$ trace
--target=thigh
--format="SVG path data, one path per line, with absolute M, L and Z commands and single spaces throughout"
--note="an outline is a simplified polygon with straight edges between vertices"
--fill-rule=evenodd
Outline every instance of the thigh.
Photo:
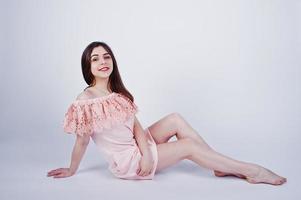
M 157 166 L 156 171 L 159 171 L 170 166 L 171 166 L 184 159 L 187 159 L 192 154 L 193 150 L 193 145 L 194 141 L 193 141 L 189 138 L 180 139 L 180 140 L 159 144 L 157 145 L 158 157 L 158 162 Z
M 169 139 L 177 133 L 177 129 L 175 122 L 176 114 L 174 113 L 172 113 L 162 118 L 148 127 L 149 130 L 155 142 L 158 144 L 166 143 Z

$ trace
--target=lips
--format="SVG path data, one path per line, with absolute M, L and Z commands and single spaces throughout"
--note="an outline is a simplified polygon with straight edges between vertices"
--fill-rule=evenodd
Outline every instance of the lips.
M 105 66 L 101 68 L 98 68 L 98 71 L 105 71 L 109 69 L 109 67 Z

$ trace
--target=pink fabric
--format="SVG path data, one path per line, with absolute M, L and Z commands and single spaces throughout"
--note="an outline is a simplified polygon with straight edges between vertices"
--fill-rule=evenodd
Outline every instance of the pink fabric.
M 83 100 L 75 100 L 69 107 L 65 115 L 63 123 L 63 128 L 66 133 L 74 133 L 80 135 L 90 135 L 99 150 L 103 153 L 104 157 L 109 162 L 109 170 L 117 177 L 125 179 L 153 179 L 156 169 L 158 161 L 157 148 L 156 144 L 151 135 L 148 128 L 144 130 L 154 161 L 154 167 L 150 175 L 143 177 L 136 174 L 141 157 L 141 153 L 134 137 L 133 131 L 134 125 L 134 119 L 135 115 L 138 111 L 138 107 L 128 98 L 120 93 L 114 92 L 106 96 Z

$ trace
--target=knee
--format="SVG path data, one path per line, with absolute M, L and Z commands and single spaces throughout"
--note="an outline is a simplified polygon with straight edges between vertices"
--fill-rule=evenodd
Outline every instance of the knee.
M 174 112 L 168 115 L 168 120 L 169 118 L 170 122 L 176 125 L 182 121 L 183 119 L 183 117 L 181 116 L 182 115 L 176 112 Z

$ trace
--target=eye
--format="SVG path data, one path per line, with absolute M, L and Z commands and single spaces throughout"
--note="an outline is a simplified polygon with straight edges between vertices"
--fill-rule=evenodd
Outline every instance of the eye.
M 97 61 L 98 61 L 98 58 L 94 58 L 93 57 L 92 62 Z
M 111 56 L 106 56 L 103 58 L 107 59 L 111 58 Z

